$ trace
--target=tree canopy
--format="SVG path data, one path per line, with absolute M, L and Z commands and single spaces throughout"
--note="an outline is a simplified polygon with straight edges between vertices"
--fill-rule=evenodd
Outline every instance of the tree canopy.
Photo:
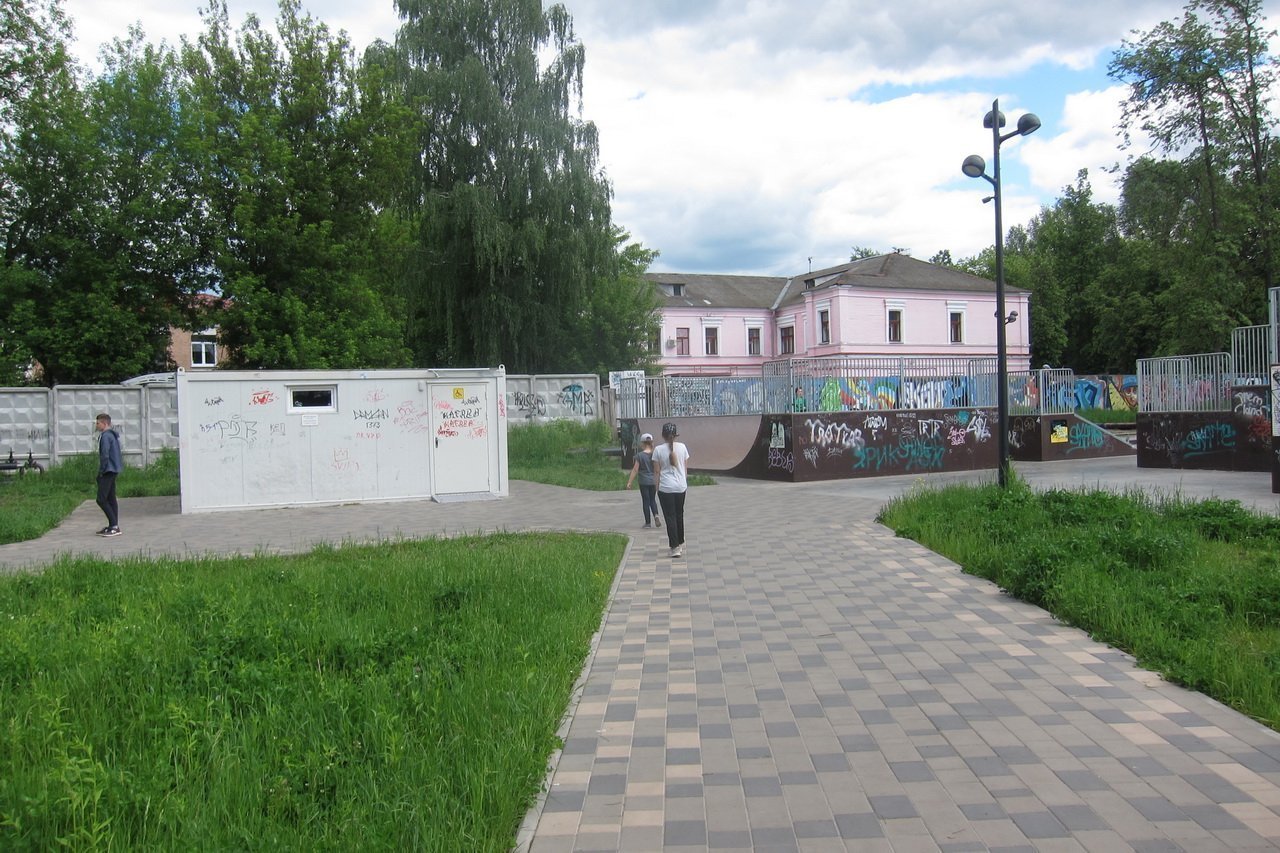
M 505 365 L 514 372 L 601 371 L 644 366 L 657 298 L 641 277 L 655 253 L 636 244 L 611 220 L 611 189 L 599 167 L 596 128 L 579 117 L 584 53 L 566 9 L 532 0 L 403 1 L 396 47 L 378 43 L 358 58 L 345 37 L 303 12 L 299 0 L 281 0 L 274 31 L 252 15 L 233 25 L 223 0 L 211 0 L 202 12 L 204 30 L 175 49 L 149 44 L 138 30 L 105 51 L 102 70 L 93 75 L 66 59 L 67 24 L 57 6 L 14 0 L 0 21 L 0 227 L 5 255 L 0 280 L 0 384 L 13 383 L 29 361 L 38 364 L 43 382 L 110 382 L 166 367 L 170 326 L 218 327 L 224 364 L 265 369 Z

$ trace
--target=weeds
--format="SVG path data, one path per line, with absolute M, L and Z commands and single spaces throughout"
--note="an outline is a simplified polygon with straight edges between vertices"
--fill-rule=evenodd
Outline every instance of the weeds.
M 915 491 L 889 503 L 879 518 L 902 536 L 915 539 L 1017 597 L 1046 609 L 1062 620 L 1085 630 L 1097 639 L 1132 652 L 1142 664 L 1189 688 L 1203 692 L 1280 730 L 1280 519 L 1248 512 L 1236 501 L 1153 500 L 1141 494 L 1055 490 L 1037 493 L 1015 478 L 1008 488 L 960 486 Z
M 623 546 L 622 537 L 539 534 L 324 549 L 305 556 L 183 561 L 62 561 L 45 572 L 0 580 L 0 810 L 0 847 L 7 849 L 229 849 L 265 846 L 287 849 L 507 850 L 541 782 L 561 716 L 599 620 Z

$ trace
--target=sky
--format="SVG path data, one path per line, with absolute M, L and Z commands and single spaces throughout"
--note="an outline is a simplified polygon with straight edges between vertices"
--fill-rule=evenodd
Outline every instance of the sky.
M 1185 0 L 1050 0 L 1023 3 L 983 0 L 563 0 L 586 53 L 582 116 L 599 128 L 600 164 L 614 191 L 613 219 L 637 241 L 659 252 L 653 271 L 790 275 L 845 263 L 854 246 L 880 251 L 901 250 L 924 261 L 945 249 L 958 261 L 994 244 L 995 229 L 988 182 L 963 176 L 959 165 L 971 153 L 992 161 L 992 137 L 982 120 L 997 97 L 1011 129 L 1025 111 L 1040 116 L 1041 130 L 1001 145 L 1004 228 L 1025 224 L 1087 169 L 1096 202 L 1118 201 L 1115 166 L 1149 150 L 1143 139 L 1121 151 L 1118 127 L 1124 87 L 1106 75 L 1107 64 L 1123 39 L 1181 15 Z M 92 66 L 100 46 L 139 23 L 149 40 L 176 43 L 201 31 L 198 0 L 62 0 L 75 25 L 78 54 Z M 358 50 L 377 38 L 393 42 L 398 20 L 392 0 L 303 0 L 303 9 L 335 30 L 345 30 Z M 267 22 L 277 17 L 275 0 L 227 0 L 233 24 L 250 12 Z M 1266 0 L 1264 8 L 1275 23 L 1280 0 Z

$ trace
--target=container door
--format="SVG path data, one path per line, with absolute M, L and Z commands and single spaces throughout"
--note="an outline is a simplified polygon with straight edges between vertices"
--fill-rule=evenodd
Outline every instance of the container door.
M 482 383 L 459 382 L 432 384 L 430 394 L 433 447 L 433 494 L 439 495 L 491 493 L 490 446 L 492 439 L 490 432 L 489 386 Z

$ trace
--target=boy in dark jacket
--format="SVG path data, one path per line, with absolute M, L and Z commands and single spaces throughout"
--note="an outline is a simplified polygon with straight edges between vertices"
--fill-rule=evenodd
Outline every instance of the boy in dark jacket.
M 116 494 L 116 478 L 123 468 L 121 448 L 118 434 L 111 429 L 111 419 L 108 414 L 102 413 L 96 416 L 96 428 L 100 434 L 99 441 L 99 465 L 97 479 L 97 503 L 106 515 L 108 525 L 96 533 L 100 536 L 117 536 L 122 534 L 118 525 L 119 515 Z

